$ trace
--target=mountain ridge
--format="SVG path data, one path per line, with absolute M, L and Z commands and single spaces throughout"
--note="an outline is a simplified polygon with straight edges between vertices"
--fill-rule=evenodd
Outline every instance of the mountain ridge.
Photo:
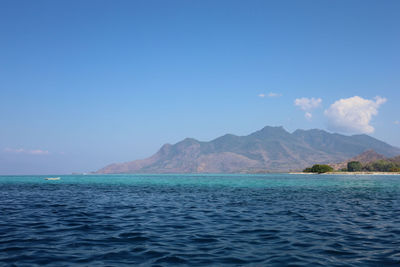
M 300 129 L 290 133 L 281 126 L 265 126 L 264 128 L 244 136 L 226 134 L 209 141 L 202 141 L 192 138 L 186 138 L 175 144 L 165 144 L 153 155 L 149 158 L 121 163 L 111 164 L 95 172 L 100 174 L 115 173 L 234 173 L 268 171 L 280 171 L 299 170 L 311 164 L 322 163 L 341 162 L 370 149 L 389 157 L 400 155 L 400 148 L 394 147 L 384 142 L 367 135 L 356 135 L 348 136 L 317 129 L 304 130 Z

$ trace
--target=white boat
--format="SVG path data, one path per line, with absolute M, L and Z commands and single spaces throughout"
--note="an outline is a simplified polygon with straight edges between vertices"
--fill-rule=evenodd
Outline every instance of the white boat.
M 58 177 L 47 177 L 49 178 L 45 178 L 45 180 L 59 180 L 62 178 Z

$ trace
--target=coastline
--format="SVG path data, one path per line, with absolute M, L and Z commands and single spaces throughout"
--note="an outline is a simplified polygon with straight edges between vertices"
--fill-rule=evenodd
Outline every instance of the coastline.
M 400 172 L 334 172 L 318 173 L 314 173 L 296 172 L 289 172 L 289 174 L 307 174 L 332 175 L 400 175 Z

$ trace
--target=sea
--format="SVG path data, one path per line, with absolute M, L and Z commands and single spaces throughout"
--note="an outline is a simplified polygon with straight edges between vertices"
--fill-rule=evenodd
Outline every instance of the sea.
M 45 180 L 45 176 L 0 176 L 0 266 L 400 266 L 400 175 L 318 175 L 284 174 L 238 175 L 202 174 L 197 175 L 169 174 L 165 175 L 65 175 L 54 181 Z

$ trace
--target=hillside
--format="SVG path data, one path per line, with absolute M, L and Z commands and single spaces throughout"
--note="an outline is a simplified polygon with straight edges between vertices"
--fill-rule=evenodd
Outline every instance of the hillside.
M 344 161 L 340 163 L 328 164 L 335 170 L 353 173 L 354 172 L 383 172 L 400 173 L 400 156 L 389 158 L 372 150 L 368 150 L 354 157 Z M 354 162 L 349 170 L 348 163 L 350 162 Z
M 166 144 L 154 155 L 146 159 L 109 165 L 95 172 L 100 174 L 115 173 L 226 173 L 300 170 L 309 165 L 317 163 L 323 163 L 340 162 L 357 155 L 367 150 L 373 150 L 388 157 L 392 157 L 400 154 L 400 149 L 366 135 L 357 135 L 349 136 L 334 134 L 321 130 L 297 130 L 291 134 L 282 127 L 273 127 L 267 126 L 262 129 L 246 136 L 239 136 L 228 134 L 208 142 L 203 142 L 191 138 L 187 138 L 173 145 Z
M 344 161 L 340 163 L 328 164 L 331 166 L 336 170 L 339 170 L 347 167 L 347 163 L 353 161 L 357 161 L 363 164 L 366 164 L 377 161 L 378 160 L 387 160 L 388 158 L 383 155 L 376 152 L 372 150 L 368 150 L 356 156 Z

